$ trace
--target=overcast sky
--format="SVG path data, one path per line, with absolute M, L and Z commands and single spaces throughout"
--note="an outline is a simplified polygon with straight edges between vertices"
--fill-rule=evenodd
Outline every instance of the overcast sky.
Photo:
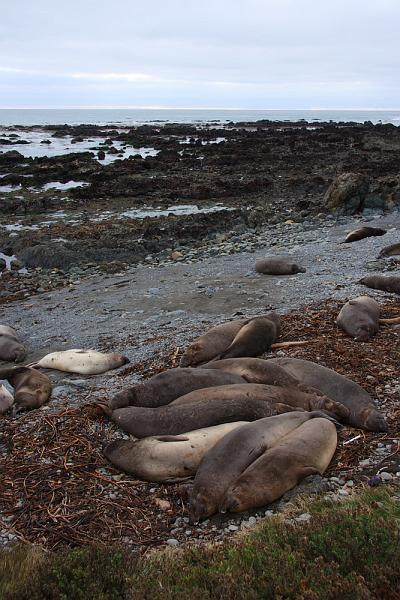
M 0 17 L 0 107 L 139 106 L 186 107 L 280 108 L 400 108 L 400 0 L 72 0 L 2 0 Z

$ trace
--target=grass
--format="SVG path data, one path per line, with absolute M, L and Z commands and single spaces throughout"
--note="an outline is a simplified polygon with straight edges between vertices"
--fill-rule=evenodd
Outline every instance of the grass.
M 341 505 L 319 500 L 306 505 L 313 518 L 306 524 L 287 523 L 282 517 L 267 519 L 248 533 L 239 535 L 221 544 L 188 547 L 184 550 L 157 551 L 147 557 L 138 559 L 117 548 L 97 548 L 93 546 L 46 553 L 36 547 L 22 545 L 0 554 L 0 600 L 124 600 L 161 599 L 227 599 L 232 600 L 281 599 L 400 600 L 400 503 L 395 497 L 396 489 L 368 489 Z M 292 513 L 299 514 L 299 506 L 293 506 Z

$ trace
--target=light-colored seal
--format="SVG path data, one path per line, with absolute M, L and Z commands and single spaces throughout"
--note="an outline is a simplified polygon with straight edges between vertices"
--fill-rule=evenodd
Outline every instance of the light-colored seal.
M 208 369 L 182 368 L 176 368 L 167 370 L 152 377 L 143 383 L 137 384 L 122 391 L 117 394 L 110 400 L 109 405 L 112 410 L 129 406 L 157 407 L 165 405 L 169 403 L 173 400 L 194 390 L 208 387 L 238 383 L 244 383 L 244 379 L 240 376 Z
M 13 395 L 12 395 L 4 385 L 0 385 L 0 414 L 4 414 L 13 405 L 14 401 Z
M 361 386 L 340 374 L 328 368 L 310 361 L 292 358 L 277 358 L 266 361 L 285 370 L 287 374 L 308 386 L 316 387 L 324 394 L 333 400 L 346 406 L 350 411 L 349 417 L 345 418 L 344 422 L 354 427 L 378 432 L 381 431 L 387 431 L 387 424 L 385 418 L 375 408 L 371 397 Z
M 228 489 L 220 507 L 221 511 L 241 512 L 248 509 L 267 505 L 278 499 L 286 492 L 293 488 L 306 477 L 313 474 L 323 474 L 333 457 L 337 444 L 337 435 L 335 425 L 326 419 L 318 418 L 304 423 L 286 436 L 275 446 L 265 452 L 242 473 Z
M 257 260 L 255 266 L 255 270 L 259 273 L 263 274 L 276 275 L 289 275 L 299 273 L 305 273 L 306 269 L 295 262 L 291 261 L 289 257 L 281 257 L 278 256 L 274 257 L 267 257 Z
M 359 228 L 350 232 L 346 237 L 343 243 L 349 243 L 361 240 L 368 237 L 375 236 L 381 236 L 387 233 L 387 231 L 383 229 L 379 228 L 370 227 L 366 226 L 366 227 Z
M 280 327 L 280 319 L 276 313 L 272 312 L 262 316 L 231 321 L 214 327 L 192 342 L 183 354 L 180 363 L 180 367 L 196 366 L 223 356 L 233 354 L 243 356 L 251 356 L 261 354 L 266 351 L 279 335 Z
M 20 407 L 33 409 L 41 406 L 49 400 L 52 390 L 52 384 L 47 376 L 31 367 L 16 367 L 0 369 L 0 380 L 5 379 L 14 387 L 14 400 Z
M 361 279 L 360 283 L 370 288 L 392 293 L 400 294 L 400 277 L 396 276 L 371 275 Z
M 129 362 L 129 359 L 117 353 L 104 353 L 93 350 L 73 349 L 69 350 L 54 352 L 45 356 L 33 366 L 37 367 L 60 370 L 66 372 L 82 374 L 86 375 L 99 374 L 119 367 Z
M 0 360 L 11 362 L 21 362 L 25 357 L 27 353 L 25 348 L 18 338 L 16 331 L 11 327 L 4 325 L 0 325 Z
M 115 467 L 140 479 L 157 482 L 170 482 L 189 477 L 194 475 L 205 453 L 227 434 L 248 422 L 245 421 L 227 423 L 183 433 L 179 436 L 168 436 L 148 437 L 138 441 L 126 440 L 119 440 L 111 442 L 103 448 L 103 452 L 106 457 Z
M 340 328 L 357 341 L 366 342 L 377 333 L 379 329 L 380 308 L 378 303 L 373 299 L 367 296 L 360 296 L 349 301 L 343 306 L 338 315 L 336 322 Z
M 241 399 L 246 400 L 262 400 L 272 403 L 279 403 L 291 406 L 295 409 L 308 411 L 321 410 L 327 411 L 340 420 L 349 416 L 349 409 L 343 405 L 334 401 L 320 393 L 309 393 L 302 391 L 297 387 L 283 387 L 261 384 L 244 383 L 206 388 L 207 389 L 196 390 L 173 401 L 170 406 L 196 403 L 201 402 L 205 399 L 209 400 L 213 399 L 220 400 L 230 399 L 235 400 Z
M 378 255 L 378 258 L 382 258 L 387 257 L 400 255 L 400 243 L 396 243 L 394 244 L 393 244 L 383 248 Z
M 321 413 L 299 412 L 293 412 L 285 414 L 266 418 L 248 424 L 231 432 L 218 442 L 205 454 L 196 474 L 190 500 L 189 512 L 191 521 L 196 523 L 200 520 L 208 517 L 218 511 L 228 489 L 243 472 L 266 451 L 276 445 L 283 438 L 309 420 L 317 417 Z
M 293 411 L 293 407 L 279 403 L 270 403 L 264 400 L 229 399 L 219 399 L 205 400 L 191 404 L 162 406 L 157 408 L 148 408 L 131 406 L 114 410 L 110 415 L 112 420 L 125 431 L 139 438 L 150 436 L 169 435 L 176 435 L 193 430 L 236 421 L 252 421 L 276 414 Z M 104 412 L 109 412 L 106 407 Z

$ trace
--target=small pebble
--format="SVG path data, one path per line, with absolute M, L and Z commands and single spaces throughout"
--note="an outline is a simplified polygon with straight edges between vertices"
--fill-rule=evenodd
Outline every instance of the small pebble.
M 179 541 L 178 540 L 174 538 L 171 538 L 166 541 L 167 546 L 168 545 L 174 547 L 179 545 Z

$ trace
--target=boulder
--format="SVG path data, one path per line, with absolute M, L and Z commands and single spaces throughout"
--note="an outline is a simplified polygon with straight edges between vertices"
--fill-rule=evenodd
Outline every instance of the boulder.
M 338 210 L 348 214 L 353 214 L 363 210 L 365 201 L 369 188 L 369 180 L 365 175 L 358 173 L 344 173 L 337 176 L 333 181 L 324 196 L 323 202 L 328 209 Z

